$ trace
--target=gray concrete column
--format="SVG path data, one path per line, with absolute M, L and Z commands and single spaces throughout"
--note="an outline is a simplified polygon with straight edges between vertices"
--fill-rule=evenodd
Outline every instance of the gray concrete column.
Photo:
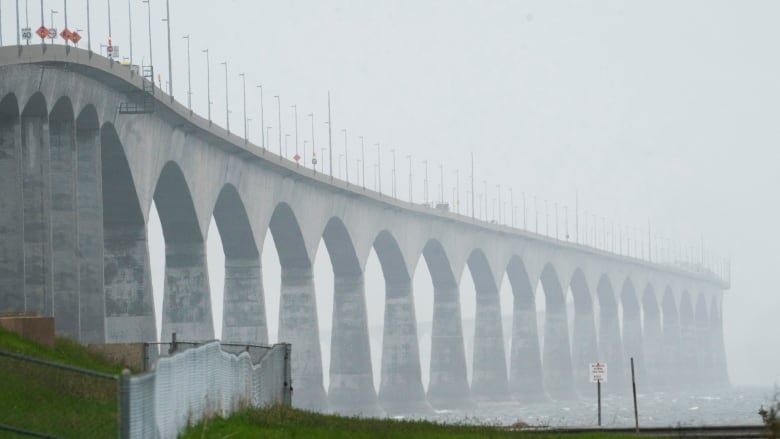
M 175 332 L 179 340 L 194 341 L 212 340 L 214 336 L 206 256 L 203 242 L 166 242 L 165 284 L 163 302 L 162 329 L 162 338 L 165 339 Z
M 653 298 L 645 298 L 643 301 L 644 315 L 644 326 L 643 341 L 645 360 L 644 364 L 645 376 L 642 380 L 645 383 L 641 386 L 647 389 L 663 389 L 664 385 L 663 382 L 666 378 L 663 371 L 664 357 L 662 340 L 661 317 L 658 308 Z
M 21 127 L 16 101 L 7 97 L 0 105 L 0 312 L 21 312 L 25 310 L 24 270 L 23 209 L 24 205 L 22 183 L 22 154 Z
M 725 351 L 723 336 L 722 313 L 720 302 L 716 306 L 711 306 L 710 325 L 710 330 L 712 353 L 713 382 L 718 386 L 726 387 L 730 386 L 730 382 Z
M 458 285 L 450 285 L 434 285 L 434 303 L 431 342 L 430 378 L 427 393 L 427 398 L 430 404 L 438 409 L 468 407 L 474 404 L 471 399 L 467 373 Z
M 79 340 L 83 343 L 104 343 L 106 338 L 103 251 L 103 220 L 101 162 L 99 139 L 99 132 L 96 119 L 93 125 L 78 126 L 76 134 L 77 152 L 77 201 L 78 249 L 79 280 L 80 330 Z
M 574 327 L 572 345 L 572 357 L 574 381 L 575 387 L 580 394 L 590 397 L 593 391 L 593 385 L 590 381 L 590 364 L 599 360 L 597 337 L 595 327 L 595 321 L 592 302 L 583 303 L 579 307 L 575 298 Z
M 599 339 L 600 361 L 607 363 L 608 371 L 608 381 L 602 384 L 602 392 L 617 393 L 625 393 L 625 383 L 624 379 L 625 363 L 623 353 L 617 309 L 615 303 L 609 304 L 600 301 L 599 326 Z
M 557 400 L 576 398 L 572 373 L 567 317 L 565 309 L 562 305 L 558 308 L 547 307 L 545 314 L 545 324 L 543 360 L 544 374 L 544 385 L 550 397 Z
M 699 347 L 697 343 L 696 331 L 694 318 L 690 303 L 685 296 L 680 304 L 680 322 L 679 326 L 680 330 L 680 368 L 677 373 L 680 379 L 680 387 L 684 389 L 691 389 L 696 388 L 700 372 L 698 364 L 698 357 Z
M 646 373 L 642 332 L 642 324 L 640 311 L 638 303 L 633 296 L 630 300 L 626 299 L 623 300 L 623 318 L 622 335 L 624 360 L 622 364 L 624 366 L 625 388 L 628 388 L 628 384 L 631 376 L 630 367 L 630 358 L 634 358 L 634 362 L 636 378 L 641 382 L 641 389 L 647 390 L 650 383 L 647 379 Z
M 382 354 L 381 379 L 378 397 L 381 405 L 389 415 L 403 413 L 423 413 L 432 411 L 427 402 L 421 378 L 418 341 L 411 280 L 390 278 L 386 273 L 386 286 Z
M 75 125 L 71 110 L 63 107 L 68 104 L 63 102 L 53 110 L 49 123 L 50 142 L 51 224 L 53 314 L 55 318 L 55 330 L 58 335 L 78 340 L 80 333 L 80 305 L 77 249 L 76 196 L 76 172 Z
M 355 274 L 334 274 L 334 286 L 333 327 L 332 331 L 328 397 L 330 410 L 342 414 L 372 416 L 380 416 L 383 412 L 379 406 L 376 392 L 374 388 L 368 329 L 364 281 L 362 272 Z
M 146 228 L 144 224 L 122 224 L 106 223 L 104 227 L 104 268 L 106 324 L 106 342 L 113 343 L 155 341 L 158 336 L 156 328 L 148 252 Z
M 663 306 L 663 364 L 662 373 L 665 378 L 663 381 L 663 386 L 665 390 L 677 390 L 682 382 L 679 378 L 680 362 L 680 325 L 678 316 L 673 299 L 669 296 L 665 296 Z
M 304 409 L 326 411 L 328 407 L 327 400 L 323 384 L 322 362 L 315 294 L 311 266 L 294 268 L 282 266 L 279 331 L 279 340 L 293 345 L 291 362 L 293 382 L 293 405 Z
M 225 276 L 223 294 L 223 313 L 222 340 L 243 343 L 249 343 L 268 344 L 268 333 L 260 257 L 256 256 L 239 258 L 226 256 L 225 263 Z
M 513 303 L 512 342 L 510 356 L 509 389 L 512 396 L 517 399 L 524 402 L 536 402 L 548 400 L 543 385 L 542 371 L 535 303 L 531 295 L 520 295 L 515 291 Z
M 697 354 L 696 361 L 699 368 L 699 372 L 695 379 L 695 384 L 697 388 L 708 389 L 714 382 L 712 346 L 712 337 L 710 333 L 709 320 L 706 309 L 701 299 L 697 303 L 695 319 L 695 335 L 697 348 L 696 353 Z
M 471 390 L 471 394 L 474 399 L 493 400 L 505 400 L 509 399 L 507 372 L 499 294 L 494 284 L 488 291 L 482 291 L 478 281 L 477 283 L 475 328 Z
M 52 310 L 51 232 L 49 182 L 50 163 L 49 142 L 49 127 L 47 115 L 23 114 L 21 122 L 22 128 L 22 151 L 24 207 L 23 211 L 24 223 L 24 239 L 25 311 L 51 316 Z

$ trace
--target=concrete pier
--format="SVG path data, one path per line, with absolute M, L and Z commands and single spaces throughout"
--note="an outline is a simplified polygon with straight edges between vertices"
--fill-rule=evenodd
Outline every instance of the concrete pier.
M 665 360 L 663 349 L 663 336 L 661 324 L 661 314 L 652 288 L 648 287 L 643 294 L 642 303 L 644 319 L 643 326 L 643 342 L 645 358 L 645 387 L 649 389 L 663 389 L 663 383 L 666 378 L 663 373 L 663 369 Z
M 24 220 L 23 216 L 24 202 L 22 183 L 22 150 L 21 127 L 18 106 L 15 96 L 10 95 L 0 100 L 0 207 L 0 276 L 0 312 L 25 312 L 24 263 Z
M 699 377 L 701 371 L 698 362 L 698 354 L 700 347 L 697 343 L 696 324 L 689 293 L 685 292 L 682 296 L 680 303 L 679 314 L 680 342 L 680 368 L 678 374 L 681 381 L 681 387 L 685 389 L 692 389 L 696 388 Z
M 481 251 L 476 251 L 469 259 L 469 264 L 476 292 L 476 311 L 471 390 L 472 399 L 481 400 L 490 400 L 497 401 L 508 400 L 509 396 L 500 302 L 497 285 L 490 271 L 486 258 Z
M 511 285 L 513 294 L 513 306 L 512 337 L 510 353 L 509 389 L 511 397 L 524 402 L 535 402 L 544 401 L 548 399 L 544 389 L 541 358 L 536 313 L 536 307 L 534 293 L 526 271 L 519 258 L 515 258 L 510 261 L 507 271 L 507 275 Z
M 714 359 L 712 341 L 710 330 L 710 320 L 708 314 L 708 310 L 703 296 L 699 296 L 696 302 L 695 313 L 695 328 L 697 363 L 699 367 L 699 373 L 695 383 L 698 388 L 707 389 L 712 383 L 716 382 L 716 377 L 714 373 Z
M 664 294 L 662 304 L 663 320 L 663 356 L 664 360 L 661 374 L 667 378 L 663 382 L 663 388 L 666 390 L 672 390 L 679 389 L 680 385 L 684 384 L 679 377 L 679 371 L 681 366 L 680 357 L 680 324 L 676 304 L 671 293 L 668 289 Z
M 625 365 L 618 316 L 618 308 L 612 287 L 608 280 L 602 277 L 597 287 L 599 302 L 599 360 L 607 363 L 609 370 L 608 382 L 602 384 L 602 393 L 622 393 L 626 387 L 624 379 Z
M 590 364 L 598 360 L 599 358 L 593 303 L 583 272 L 577 271 L 573 277 L 571 286 L 574 302 L 574 326 L 572 342 L 572 357 L 574 384 L 579 394 L 588 396 L 592 395 L 593 385 L 590 381 Z
M 330 410 L 341 414 L 350 415 L 378 416 L 384 414 L 379 406 L 374 384 L 369 340 L 364 281 L 363 274 L 334 273 L 334 289 L 333 326 L 331 340 L 330 373 L 328 396 Z
M 630 364 L 630 358 L 634 358 L 635 373 L 637 377 L 643 377 L 643 384 L 647 385 L 645 364 L 644 347 L 642 329 L 641 310 L 634 285 L 627 281 L 622 288 L 621 299 L 623 315 L 622 322 L 622 344 L 624 359 L 624 378 L 625 388 L 629 387 L 631 377 Z
M 545 313 L 543 355 L 544 377 L 544 385 L 549 396 L 556 400 L 563 400 L 576 398 L 573 378 L 569 339 L 568 322 L 563 291 L 557 273 L 548 265 L 543 272 L 541 278 L 545 296 Z

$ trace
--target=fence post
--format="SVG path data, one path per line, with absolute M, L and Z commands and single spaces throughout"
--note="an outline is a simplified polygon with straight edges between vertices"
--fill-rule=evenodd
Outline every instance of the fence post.
M 292 405 L 292 396 L 293 388 L 292 384 L 291 367 L 291 344 L 285 342 L 284 346 L 285 350 L 284 365 L 284 404 L 288 406 L 288 407 Z
M 120 426 L 119 437 L 122 439 L 130 439 L 130 379 L 130 371 L 127 369 L 123 369 L 119 381 L 119 386 L 120 390 L 119 395 L 119 422 Z

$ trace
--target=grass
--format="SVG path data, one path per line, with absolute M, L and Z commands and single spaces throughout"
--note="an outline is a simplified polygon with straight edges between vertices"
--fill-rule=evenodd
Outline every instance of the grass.
M 529 439 L 535 438 L 546 439 L 561 437 L 583 439 L 608 437 L 617 439 L 635 437 L 631 435 L 609 434 L 601 432 L 573 434 L 565 434 L 545 432 L 510 431 L 505 428 L 492 426 L 448 425 L 424 421 L 413 421 L 386 419 L 365 419 L 344 417 L 314 413 L 282 406 L 273 406 L 267 408 L 245 410 L 226 419 L 217 418 L 206 421 L 192 427 L 180 437 L 188 439 L 217 438 L 253 438 L 260 437 L 272 439 L 339 439 L 343 438 L 366 439 L 382 438 L 387 439 L 413 438 L 438 439 L 516 438 Z
M 0 424 L 65 438 L 108 438 L 117 436 L 118 404 L 118 381 L 101 378 L 40 364 L 0 356 L 0 374 L 3 378 L 0 388 Z M 9 331 L 0 329 L 0 350 L 112 374 L 120 374 L 121 366 L 110 362 L 75 342 L 58 338 L 53 349 L 23 338 Z M 4 434 L 0 430 L 1 437 L 15 437 Z

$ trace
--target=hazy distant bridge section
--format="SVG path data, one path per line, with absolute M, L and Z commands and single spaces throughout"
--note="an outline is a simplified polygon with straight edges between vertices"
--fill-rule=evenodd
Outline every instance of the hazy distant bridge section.
M 223 339 L 259 343 L 268 341 L 267 312 L 279 313 L 279 339 L 293 344 L 294 403 L 299 406 L 344 412 L 389 413 L 468 405 L 480 400 L 568 398 L 590 391 L 585 366 L 597 358 L 610 364 L 608 390 L 626 389 L 625 360 L 633 355 L 647 385 L 659 390 L 728 384 L 722 329 L 722 296 L 729 283 L 712 271 L 684 269 L 623 256 L 401 201 L 299 167 L 218 128 L 156 90 L 153 113 L 133 115 L 119 114 L 120 105 L 150 86 L 122 65 L 83 50 L 61 46 L 11 47 L 0 48 L 0 312 L 37 312 L 55 317 L 57 333 L 87 343 L 148 341 L 156 338 L 146 225 L 153 200 L 160 215 L 165 241 L 165 281 L 162 323 L 164 335 L 175 331 L 182 339 L 210 339 L 214 337 L 204 240 L 212 217 L 216 220 L 225 252 Z M 329 389 L 324 389 L 312 262 L 322 239 L 331 258 L 335 282 Z M 385 282 L 385 309 L 380 388 L 374 389 L 363 270 L 372 247 L 379 258 Z M 434 280 L 430 370 L 421 371 L 412 287 L 413 272 L 422 257 Z M 281 265 L 280 310 L 266 310 L 259 254 L 267 232 L 272 233 Z M 459 295 L 461 273 L 470 270 L 477 292 L 473 358 L 466 358 Z M 498 287 L 506 272 L 514 295 L 511 343 L 505 346 Z M 537 333 L 535 289 L 542 282 L 545 308 L 542 334 Z M 570 290 L 574 302 L 573 329 L 565 305 Z M 431 374 L 428 389 L 423 388 L 421 373 Z M 472 381 L 467 380 L 467 361 L 473 364 Z

